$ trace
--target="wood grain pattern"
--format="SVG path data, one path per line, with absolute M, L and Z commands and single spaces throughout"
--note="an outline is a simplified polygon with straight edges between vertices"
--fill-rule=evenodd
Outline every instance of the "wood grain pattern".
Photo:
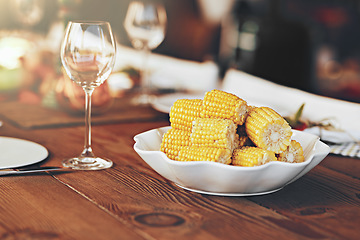
M 100 125 L 93 126 L 93 147 L 95 154 L 109 158 L 114 161 L 114 166 L 108 170 L 65 173 L 39 174 L 28 176 L 6 177 L 0 178 L 0 239 L 19 239 L 23 238 L 52 239 L 195 239 L 203 240 L 220 239 L 358 239 L 360 232 L 358 225 L 360 221 L 360 182 L 358 169 L 360 165 L 359 159 L 339 157 L 330 155 L 318 166 L 303 177 L 278 192 L 267 195 L 250 197 L 225 197 L 204 195 L 183 190 L 160 176 L 147 165 L 133 150 L 133 136 L 146 130 L 169 125 L 168 120 Z M 0 130 L 1 135 L 28 139 L 42 144 L 48 148 L 50 155 L 41 165 L 60 165 L 62 159 L 80 154 L 83 144 L 83 127 L 79 126 L 25 130 L 6 124 Z
M 357 179 L 360 179 L 360 163 L 359 165 L 360 160 L 359 158 L 355 158 L 345 157 L 333 155 L 329 155 L 322 163 L 322 165 L 334 170 L 335 171 L 340 172 L 353 177 Z
M 41 175 L 10 177 L 4 177 L 0 178 L 0 183 L 1 187 L 0 194 L 0 220 L 2 228 L 6 229 L 6 232 L 1 235 L 0 239 L 87 239 L 105 239 L 104 236 L 108 236 L 111 239 L 116 239 L 119 235 L 112 229 L 120 229 L 124 237 L 131 239 L 142 239 L 140 236 L 126 226 L 126 224 L 120 222 L 83 197 L 79 196 L 77 192 L 58 181 L 51 176 L 42 174 Z
M 269 196 L 253 197 L 252 200 L 258 204 L 275 210 L 280 213 L 309 228 L 314 229 L 320 229 L 330 236 L 335 236 L 340 239 L 356 239 L 359 233 L 357 227 L 360 220 L 359 207 L 360 209 L 360 200 L 356 195 L 360 190 L 360 182 L 340 173 L 335 172 L 326 168 L 319 166 L 311 171 L 311 172 L 298 181 L 292 184 L 282 191 L 274 194 L 277 199 Z

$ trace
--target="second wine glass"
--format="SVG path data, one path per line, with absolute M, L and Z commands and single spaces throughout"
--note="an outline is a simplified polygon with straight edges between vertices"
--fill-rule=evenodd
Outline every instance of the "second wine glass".
M 158 47 L 164 39 L 166 30 L 167 18 L 165 9 L 161 4 L 147 3 L 136 1 L 132 1 L 129 5 L 124 24 L 125 29 L 134 48 L 142 51 L 143 56 L 142 57 L 143 63 L 140 75 L 141 77 L 141 91 L 139 96 L 136 96 L 133 102 L 136 105 L 148 105 L 151 101 L 151 88 L 147 65 L 148 58 L 152 50 Z
M 91 142 L 91 96 L 96 87 L 100 86 L 109 76 L 113 68 L 115 61 L 116 46 L 110 24 L 107 22 L 74 22 L 70 21 L 67 27 L 65 37 L 62 44 L 61 51 L 61 57 L 62 63 L 67 75 L 77 84 L 82 87 L 85 92 L 85 142 L 84 149 L 80 156 L 64 160 L 63 165 L 70 168 L 84 170 L 95 170 L 108 168 L 112 166 L 112 161 L 104 158 L 96 157 L 92 151 Z

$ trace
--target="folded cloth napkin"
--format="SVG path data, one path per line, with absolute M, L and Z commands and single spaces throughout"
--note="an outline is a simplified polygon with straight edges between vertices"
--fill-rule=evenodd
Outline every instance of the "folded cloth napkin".
M 181 59 L 158 54 L 151 54 L 148 59 L 147 65 L 150 78 L 152 85 L 158 88 L 166 89 L 185 90 L 195 92 L 201 92 L 208 91 L 217 87 L 219 83 L 219 68 L 215 62 L 211 61 L 200 62 Z M 121 70 L 122 68 L 130 66 L 141 70 L 144 66 L 144 57 L 141 52 L 125 46 L 118 45 L 117 50 L 117 56 L 115 70 Z
M 360 104 L 345 101 L 317 95 L 296 89 L 280 85 L 243 72 L 235 69 L 229 69 L 225 75 L 222 85 L 222 90 L 235 94 L 248 102 L 248 104 L 256 106 L 267 106 L 272 108 L 282 115 L 287 116 L 294 114 L 303 103 L 305 103 L 302 117 L 312 122 L 321 122 L 325 119 L 332 119 L 337 125 L 335 131 L 320 129 L 317 127 L 307 129 L 305 130 L 318 135 L 324 140 L 333 143 L 356 142 L 360 142 Z
M 360 144 L 352 142 L 347 142 L 349 143 L 336 144 L 332 145 L 333 144 L 328 145 L 330 146 L 330 153 L 338 155 L 360 158 Z
M 338 143 L 338 144 L 342 143 L 359 142 L 360 144 L 360 135 L 358 131 L 352 131 L 348 130 L 348 131 L 340 129 L 338 130 L 328 130 L 321 127 L 316 126 L 309 128 L 303 130 L 307 132 L 317 135 L 324 141 L 331 143 Z

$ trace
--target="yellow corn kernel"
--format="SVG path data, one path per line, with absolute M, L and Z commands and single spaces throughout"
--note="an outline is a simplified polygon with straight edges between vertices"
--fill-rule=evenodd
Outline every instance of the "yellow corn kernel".
M 291 140 L 291 142 L 287 149 L 283 152 L 281 152 L 278 156 L 278 161 L 293 163 L 300 163 L 304 161 L 304 158 L 303 149 L 299 142 L 295 141 L 296 140 Z
M 225 119 L 203 118 L 198 118 L 194 120 L 192 129 L 190 139 L 191 144 L 198 146 L 210 147 L 219 148 L 226 148 L 232 151 L 236 147 L 238 143 L 236 131 L 236 126 L 231 120 Z
M 200 116 L 202 101 L 201 99 L 178 99 L 172 106 L 169 114 L 170 118 L 170 122 L 173 129 L 174 128 L 184 130 L 191 131 L 192 123 L 192 121 Z
M 167 156 L 169 158 L 173 160 L 176 160 L 178 156 L 179 151 L 184 147 L 189 145 L 190 143 L 190 132 L 172 128 L 171 127 L 164 135 L 161 142 L 160 151 L 164 152 Z
M 290 143 L 290 139 L 292 135 L 291 127 L 284 118 L 271 108 L 267 107 L 258 107 L 254 108 L 250 111 L 245 123 L 245 128 L 246 132 L 250 139 L 256 146 L 260 148 L 278 153 L 282 152 L 286 150 Z
M 258 166 L 262 165 L 271 161 L 276 161 L 277 159 L 274 152 L 266 150 L 256 147 L 251 147 L 247 146 L 245 147 L 239 148 L 234 150 L 232 156 L 232 164 L 238 166 L 243 166 L 247 167 Z
M 202 118 L 215 118 L 228 119 L 232 120 L 235 124 L 242 125 L 246 119 L 247 113 L 247 102 L 233 94 L 229 93 L 216 89 L 206 93 L 204 97 L 201 115 Z
M 178 161 L 206 161 L 217 162 L 225 164 L 230 164 L 231 162 L 231 153 L 229 149 L 198 146 L 194 146 L 193 145 L 182 148 L 179 153 Z

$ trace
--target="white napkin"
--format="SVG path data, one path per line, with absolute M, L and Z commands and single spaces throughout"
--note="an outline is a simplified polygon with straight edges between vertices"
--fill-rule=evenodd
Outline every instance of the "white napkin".
M 180 59 L 163 55 L 152 53 L 149 57 L 147 66 L 148 66 L 151 83 L 156 87 L 163 88 L 181 90 L 186 90 L 194 92 L 202 92 L 211 90 L 219 86 L 219 67 L 212 61 L 199 62 Z M 117 50 L 117 57 L 115 65 L 115 70 L 120 70 L 125 67 L 129 67 L 130 66 L 139 69 L 143 68 L 144 61 L 143 56 L 140 52 L 128 47 L 118 45 Z
M 268 106 L 272 108 L 282 115 L 287 116 L 295 113 L 302 104 L 305 103 L 302 117 L 313 122 L 318 122 L 327 119 L 331 119 L 337 123 L 338 128 L 345 131 L 321 131 L 322 139 L 328 141 L 336 143 L 354 141 L 360 141 L 360 104 L 334 99 L 313 94 L 293 88 L 283 86 L 234 69 L 231 69 L 226 72 L 222 85 L 222 90 L 235 94 L 249 103 L 247 104 L 258 106 Z M 315 128 L 306 130 L 318 135 L 321 133 Z
M 350 143 L 345 143 L 333 145 L 330 145 L 330 153 L 345 156 L 347 156 L 360 158 L 360 145 L 356 143 L 352 142 L 348 142 Z
M 324 141 L 332 143 L 340 143 L 359 142 L 360 140 L 360 133 L 359 131 L 351 130 L 328 130 L 315 126 L 317 127 L 313 127 L 305 129 L 304 131 L 307 132 L 317 135 Z

